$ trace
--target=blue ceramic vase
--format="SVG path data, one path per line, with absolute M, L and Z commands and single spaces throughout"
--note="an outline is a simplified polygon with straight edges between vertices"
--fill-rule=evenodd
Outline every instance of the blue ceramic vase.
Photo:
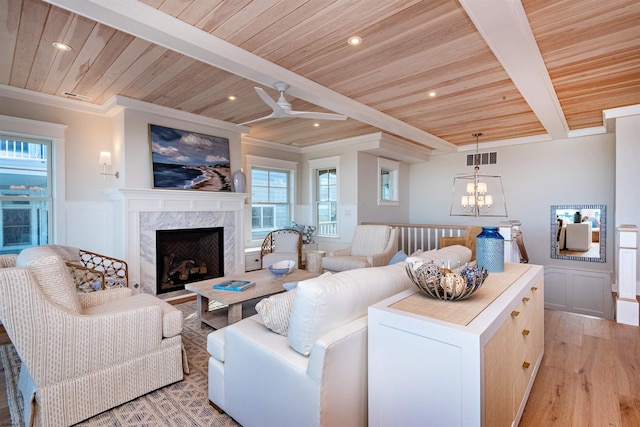
M 497 227 L 483 227 L 481 232 L 476 238 L 476 264 L 481 267 L 485 268 L 489 272 L 504 272 L 504 238 L 500 234 Z

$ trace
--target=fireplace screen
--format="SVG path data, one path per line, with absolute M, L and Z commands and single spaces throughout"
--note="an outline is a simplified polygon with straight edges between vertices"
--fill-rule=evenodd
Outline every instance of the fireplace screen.
M 185 284 L 224 276 L 224 236 L 223 227 L 206 228 L 161 230 L 156 231 L 157 294 L 175 291 L 184 289 Z

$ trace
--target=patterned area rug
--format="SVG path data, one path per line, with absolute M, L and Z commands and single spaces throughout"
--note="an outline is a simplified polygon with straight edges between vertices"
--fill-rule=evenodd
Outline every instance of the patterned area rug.
M 121 427 L 164 426 L 168 427 L 179 426 L 202 426 L 228 427 L 240 425 L 225 414 L 219 414 L 209 403 L 207 390 L 208 386 L 207 367 L 209 355 L 206 350 L 206 337 L 213 329 L 207 326 L 200 328 L 196 316 L 196 302 L 192 301 L 174 306 L 183 312 L 184 318 L 182 337 L 188 357 L 190 372 L 183 380 L 147 394 L 89 419 L 76 425 L 86 427 Z M 17 383 L 20 366 L 20 361 L 13 345 L 0 346 L 0 359 L 4 367 L 7 385 L 7 393 L 13 426 L 24 426 L 22 414 L 23 403 L 21 394 L 17 389 Z

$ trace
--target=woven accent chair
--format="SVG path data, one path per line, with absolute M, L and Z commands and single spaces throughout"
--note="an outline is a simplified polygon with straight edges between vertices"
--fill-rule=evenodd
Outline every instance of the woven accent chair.
M 18 387 L 24 399 L 25 423 L 29 426 L 66 426 L 74 424 L 164 386 L 182 380 L 187 364 L 181 338 L 183 316 L 180 310 L 150 294 L 132 295 L 130 288 L 115 288 L 78 295 L 63 258 L 52 247 L 40 246 L 22 250 L 16 260 L 16 267 L 0 269 L 0 318 L 22 361 Z
M 302 252 L 302 233 L 294 229 L 280 229 L 274 230 L 267 234 L 262 244 L 260 257 L 261 259 L 261 268 L 264 269 L 276 262 L 284 260 L 294 260 L 296 263 L 295 268 L 300 268 Z
M 482 226 L 467 226 L 464 235 L 459 237 L 450 237 L 444 236 L 439 238 L 439 248 L 455 245 L 460 245 L 468 247 L 472 252 L 471 261 L 475 260 L 476 252 L 476 236 L 482 232 Z
M 366 268 L 387 265 L 398 249 L 398 230 L 389 226 L 383 225 L 358 225 L 355 230 L 351 245 L 346 248 L 332 252 L 322 259 L 322 266 L 325 271 L 337 272 L 359 268 Z

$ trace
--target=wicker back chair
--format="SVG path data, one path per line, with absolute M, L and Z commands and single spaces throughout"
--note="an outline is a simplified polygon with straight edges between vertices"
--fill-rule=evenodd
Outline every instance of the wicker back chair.
M 260 256 L 261 262 L 261 268 L 265 268 L 278 261 L 291 259 L 296 261 L 296 268 L 300 268 L 302 255 L 302 233 L 295 229 L 279 229 L 274 230 L 267 234 L 262 244 Z
M 123 260 L 78 248 L 69 246 L 51 244 L 46 246 L 51 248 L 65 261 L 72 279 L 76 286 L 78 292 L 84 293 L 113 288 L 118 287 L 128 287 L 128 264 Z M 15 267 L 17 254 L 0 255 L 0 268 Z

